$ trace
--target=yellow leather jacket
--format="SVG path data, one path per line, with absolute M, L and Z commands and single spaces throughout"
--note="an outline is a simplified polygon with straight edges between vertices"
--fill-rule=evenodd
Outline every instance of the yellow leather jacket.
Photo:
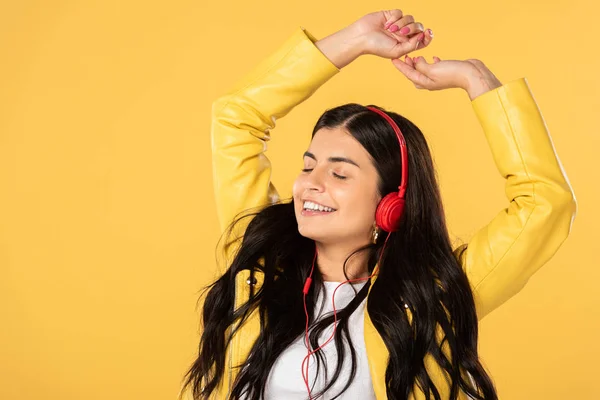
M 461 262 L 471 282 L 480 319 L 519 291 L 533 273 L 552 257 L 569 234 L 576 211 L 575 196 L 558 159 L 542 116 L 524 78 L 513 81 L 474 99 L 472 105 L 489 143 L 496 166 L 506 181 L 507 208 L 501 210 L 489 224 L 478 231 L 468 243 L 468 249 Z M 313 43 L 317 40 L 303 28 L 298 28 L 284 44 L 236 84 L 229 93 L 214 101 L 212 111 L 212 139 L 214 186 L 220 227 L 223 231 L 239 212 L 278 200 L 278 194 L 271 182 L 271 165 L 264 153 L 276 120 L 284 116 L 340 71 Z M 230 366 L 243 364 L 259 333 L 260 327 L 259 317 L 256 311 L 236 333 L 227 351 L 225 379 L 214 399 L 226 400 L 237 371 Z M 364 336 L 372 381 L 377 400 L 387 399 L 384 379 L 389 354 L 380 336 L 365 311 Z M 251 283 L 259 290 L 263 278 L 260 272 L 255 273 L 256 283 L 249 282 L 249 271 L 241 271 L 236 277 L 235 307 L 239 307 L 249 298 Z M 443 398 L 448 398 L 448 385 L 442 370 L 430 359 L 425 359 L 427 369 Z M 415 386 L 413 399 L 424 399 L 423 393 Z

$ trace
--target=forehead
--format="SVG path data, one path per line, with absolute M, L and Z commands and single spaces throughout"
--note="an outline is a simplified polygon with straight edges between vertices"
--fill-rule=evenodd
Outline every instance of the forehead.
M 366 150 L 348 131 L 340 127 L 335 128 L 323 128 L 318 130 L 315 134 L 309 146 L 309 151 L 318 157 L 321 156 L 341 155 L 353 158 L 357 161 L 362 160 L 370 160 L 370 155 Z

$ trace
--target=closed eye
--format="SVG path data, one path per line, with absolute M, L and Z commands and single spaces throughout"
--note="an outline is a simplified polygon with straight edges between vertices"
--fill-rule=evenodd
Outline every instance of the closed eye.
M 347 177 L 345 176 L 340 175 L 334 172 L 332 174 L 336 179 L 343 180 L 347 179 Z M 301 172 L 306 173 L 310 172 L 314 169 L 310 168 L 305 168 L 301 170 L 303 171 Z

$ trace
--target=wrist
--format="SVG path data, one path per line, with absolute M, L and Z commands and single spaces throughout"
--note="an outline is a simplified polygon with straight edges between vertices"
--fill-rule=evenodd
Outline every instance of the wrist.
M 503 85 L 492 73 L 486 74 L 478 72 L 466 78 L 466 83 L 464 89 L 467 93 L 471 101 L 478 97 L 487 92 L 495 89 Z
M 364 47 L 362 38 L 351 25 L 350 25 L 314 43 L 316 47 L 339 69 L 343 68 L 364 53 Z

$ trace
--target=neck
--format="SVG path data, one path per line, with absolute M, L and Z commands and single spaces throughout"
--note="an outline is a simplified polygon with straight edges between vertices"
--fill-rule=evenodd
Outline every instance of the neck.
M 330 244 L 325 244 L 317 242 L 317 247 L 318 253 L 317 257 L 318 267 L 324 281 L 344 282 L 348 279 L 364 278 L 369 276 L 367 265 L 369 251 L 363 251 L 359 252 L 351 256 L 346 264 L 347 279 L 344 273 L 344 263 L 348 257 L 356 248 L 345 247 L 338 244 L 334 245 Z M 359 283 L 360 281 L 352 283 Z

